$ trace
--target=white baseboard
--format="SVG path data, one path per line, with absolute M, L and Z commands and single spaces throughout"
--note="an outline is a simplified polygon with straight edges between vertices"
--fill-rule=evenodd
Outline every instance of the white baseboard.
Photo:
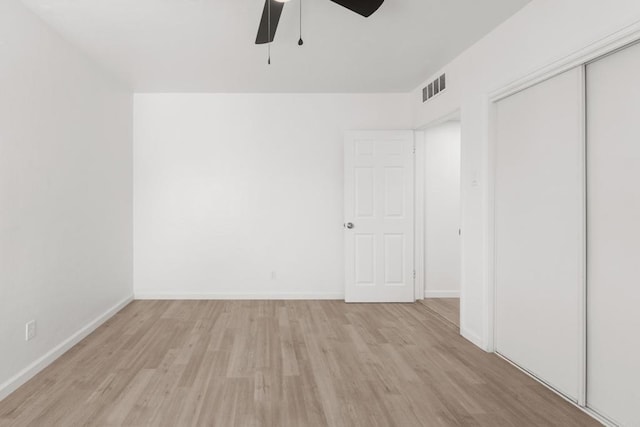
M 424 293 L 424 297 L 425 299 L 434 298 L 459 298 L 460 296 L 460 291 L 439 291 L 425 290 Z
M 344 300 L 344 293 L 269 293 L 265 294 L 255 293 L 182 293 L 160 292 L 146 292 L 135 292 L 134 298 L 138 300 Z
M 0 400 L 2 400 L 12 393 L 70 349 L 94 331 L 100 326 L 132 301 L 134 297 L 130 296 L 121 301 L 96 318 L 87 325 L 83 327 L 61 343 L 11 378 L 2 384 L 0 384 Z
M 482 339 L 474 333 L 470 331 L 463 327 L 460 328 L 460 333 L 462 337 L 463 337 L 469 341 L 473 344 L 482 349 L 485 351 L 487 351 L 484 347 Z

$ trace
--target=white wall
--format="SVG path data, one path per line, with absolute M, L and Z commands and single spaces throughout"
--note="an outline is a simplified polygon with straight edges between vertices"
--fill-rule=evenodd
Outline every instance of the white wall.
M 128 90 L 105 75 L 93 64 L 46 27 L 17 0 L 1 0 L 0 5 L 0 399 L 58 354 L 75 334 L 86 329 L 95 320 L 132 294 L 132 97 Z M 37 338 L 25 342 L 25 322 L 37 319 Z
M 139 94 L 135 96 L 134 179 L 134 225 L 135 293 L 137 297 L 201 297 L 342 298 L 344 294 L 343 232 L 343 131 L 362 129 L 406 129 L 411 127 L 411 113 L 408 95 L 210 94 Z
M 490 310 L 488 281 L 489 267 L 487 244 L 487 206 L 488 200 L 486 182 L 489 127 L 489 93 L 567 56 L 640 20 L 640 2 L 633 0 L 606 1 L 602 0 L 533 0 L 529 5 L 443 68 L 447 75 L 447 90 L 424 105 L 421 101 L 421 86 L 412 93 L 415 127 L 422 126 L 460 108 L 462 120 L 462 282 L 461 333 L 478 345 L 490 349 Z
M 425 298 L 452 297 L 459 297 L 460 283 L 460 237 L 458 233 L 460 222 L 460 122 L 450 121 L 430 128 L 425 131 L 425 288 Z

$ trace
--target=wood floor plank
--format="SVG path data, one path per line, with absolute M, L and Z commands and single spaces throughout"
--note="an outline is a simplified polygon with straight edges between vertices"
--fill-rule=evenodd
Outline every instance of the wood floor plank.
M 460 298 L 431 298 L 420 301 L 420 303 L 426 306 L 430 310 L 439 315 L 446 320 L 459 327 Z
M 5 400 L 0 403 L 0 426 L 255 426 L 563 426 L 590 426 L 598 423 L 495 355 L 485 353 L 461 337 L 455 322 L 458 308 L 454 300 L 434 303 L 349 305 L 339 301 L 135 301 Z

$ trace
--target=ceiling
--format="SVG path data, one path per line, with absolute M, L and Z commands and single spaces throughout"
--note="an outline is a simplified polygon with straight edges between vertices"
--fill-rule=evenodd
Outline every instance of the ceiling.
M 297 46 L 300 0 L 293 0 L 286 4 L 271 51 L 271 65 L 267 65 L 267 46 L 254 44 L 264 0 L 22 0 L 64 36 L 130 84 L 137 92 L 405 92 L 413 89 L 472 44 L 525 5 L 530 0 L 387 0 L 371 18 L 364 18 L 328 0 L 302 0 L 304 46 Z

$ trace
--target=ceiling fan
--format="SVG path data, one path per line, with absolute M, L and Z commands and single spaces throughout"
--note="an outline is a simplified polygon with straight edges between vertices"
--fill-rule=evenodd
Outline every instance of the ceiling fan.
M 262 44 L 269 43 L 273 41 L 278 24 L 285 3 L 290 0 L 266 0 L 258 30 L 256 40 L 256 44 Z M 374 13 L 382 4 L 384 0 L 329 0 L 348 9 L 364 17 L 368 17 Z

